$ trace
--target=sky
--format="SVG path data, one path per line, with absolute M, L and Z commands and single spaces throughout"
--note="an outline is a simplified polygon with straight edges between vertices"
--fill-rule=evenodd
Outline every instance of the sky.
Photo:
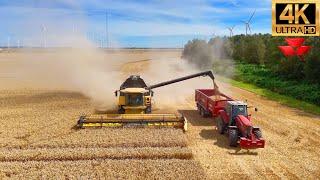
M 240 21 L 247 21 L 255 10 L 256 11 L 251 23 L 252 33 L 271 33 L 271 0 L 150 0 L 148 1 L 142 0 L 53 0 L 0 0 L 0 46 L 67 46 L 73 40 L 74 36 L 82 36 L 97 46 L 108 47 L 150 47 L 148 48 L 182 47 L 189 40 L 196 38 L 207 40 L 213 36 L 229 36 L 229 31 L 227 27 L 235 26 L 234 30 L 234 34 L 245 34 L 245 25 Z M 106 28 L 106 18 L 108 21 L 108 28 Z

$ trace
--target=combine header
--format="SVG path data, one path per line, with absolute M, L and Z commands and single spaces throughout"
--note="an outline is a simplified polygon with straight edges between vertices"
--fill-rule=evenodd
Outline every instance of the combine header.
M 197 77 L 205 76 L 209 76 L 213 81 L 215 86 L 214 77 L 211 71 L 206 71 L 187 76 L 159 83 L 151 86 L 147 86 L 144 80 L 138 75 L 133 75 L 126 79 L 126 81 L 122 83 L 119 90 L 115 90 L 115 96 L 118 97 L 118 114 L 101 114 L 89 115 L 81 116 L 78 121 L 77 127 L 81 128 L 90 127 L 163 127 L 182 128 L 185 132 L 187 129 L 187 122 L 186 118 L 181 115 L 171 114 L 152 114 L 152 105 L 151 101 L 154 94 L 153 89 L 190 79 Z
M 146 114 L 142 115 L 138 114 L 105 114 L 103 115 L 99 115 L 81 116 L 79 120 L 78 121 L 78 126 L 79 128 L 90 127 L 129 127 L 133 126 L 138 127 L 146 127 L 144 126 L 153 127 L 167 127 L 182 128 L 185 132 L 187 129 L 187 120 L 182 116 L 177 115 L 173 114 Z

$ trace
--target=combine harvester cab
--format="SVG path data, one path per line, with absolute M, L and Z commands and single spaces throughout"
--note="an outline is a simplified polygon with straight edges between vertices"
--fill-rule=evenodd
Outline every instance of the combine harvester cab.
M 248 108 L 246 103 L 241 101 L 236 101 L 229 97 L 221 93 L 216 89 L 197 89 L 195 92 L 195 99 L 199 113 L 204 117 L 212 117 L 216 120 L 218 131 L 221 134 L 227 133 L 229 137 L 229 145 L 234 147 L 240 145 L 240 147 L 245 149 L 264 148 L 265 144 L 265 140 L 262 138 L 262 134 L 260 128 L 253 126 L 250 116 L 248 113 Z

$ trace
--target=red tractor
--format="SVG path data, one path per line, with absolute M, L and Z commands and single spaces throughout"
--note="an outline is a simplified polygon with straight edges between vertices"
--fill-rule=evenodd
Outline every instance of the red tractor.
M 199 111 L 202 116 L 205 117 L 211 116 L 216 120 L 219 133 L 222 134 L 227 133 L 229 137 L 229 142 L 230 146 L 237 146 L 239 142 L 241 148 L 249 149 L 258 148 L 264 148 L 265 141 L 262 137 L 261 131 L 258 127 L 254 127 L 251 120 L 250 116 L 248 113 L 248 108 L 246 103 L 241 101 L 236 101 L 229 97 L 221 93 L 216 93 L 215 89 L 197 89 L 195 92 L 195 100 Z

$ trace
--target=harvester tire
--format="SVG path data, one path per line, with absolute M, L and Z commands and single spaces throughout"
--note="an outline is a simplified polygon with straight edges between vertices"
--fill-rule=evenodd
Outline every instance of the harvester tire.
M 236 129 L 230 129 L 229 132 L 229 145 L 233 147 L 236 147 L 238 143 L 238 130 Z
M 258 139 L 262 138 L 262 133 L 260 129 L 256 130 L 255 129 L 254 133 L 257 139 L 258 137 Z
M 148 106 L 145 111 L 146 114 L 150 114 L 152 112 L 151 107 L 152 106 Z
M 225 124 L 220 116 L 218 117 L 217 118 L 217 122 L 216 120 L 217 124 L 217 127 L 218 131 L 220 134 L 224 134 L 226 125 Z
M 125 113 L 125 109 L 123 109 L 122 107 L 118 109 L 118 113 L 120 114 L 124 114 Z

